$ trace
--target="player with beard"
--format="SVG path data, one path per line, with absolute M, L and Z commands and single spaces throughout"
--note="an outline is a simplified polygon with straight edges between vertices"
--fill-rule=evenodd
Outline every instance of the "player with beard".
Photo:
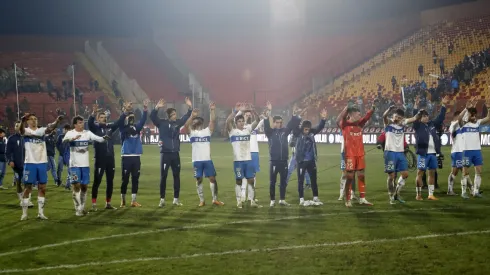
M 95 152 L 94 160 L 94 174 L 92 190 L 92 211 L 97 211 L 96 203 L 98 195 L 98 190 L 104 174 L 106 175 L 106 202 L 105 209 L 117 209 L 111 205 L 111 200 L 113 192 L 113 184 L 115 172 L 115 163 L 114 148 L 112 139 L 108 139 L 106 143 L 94 143 L 94 154 Z M 88 120 L 88 130 L 100 137 L 108 136 L 111 137 L 113 133 L 117 130 L 120 124 L 124 122 L 124 118 L 121 116 L 117 122 L 113 123 L 107 123 L 107 116 L 97 104 L 95 104 L 92 109 L 92 113 Z M 95 121 L 95 116 L 97 116 L 97 121 Z
M 136 123 L 134 114 L 132 110 L 132 104 L 128 103 L 125 107 L 124 111 L 119 122 L 119 128 L 121 136 L 122 148 L 121 146 L 122 168 L 121 202 L 121 207 L 126 207 L 126 198 L 125 198 L 129 181 L 129 177 L 131 176 L 132 190 L 132 194 L 131 207 L 142 207 L 136 200 L 138 190 L 141 164 L 141 156 L 143 152 L 143 148 L 140 135 L 147 118 L 149 100 L 145 100 L 143 103 L 143 114 L 138 123 Z
M 194 109 L 191 116 L 187 122 L 186 121 L 185 129 L 189 135 L 192 146 L 192 159 L 194 172 L 194 176 L 196 179 L 196 186 L 198 195 L 200 200 L 199 207 L 205 206 L 205 202 L 202 182 L 204 176 L 209 179 L 213 205 L 223 206 L 225 204 L 218 200 L 218 187 L 216 179 L 216 173 L 213 162 L 211 159 L 210 146 L 210 141 L 215 125 L 215 105 L 212 101 L 209 105 L 210 111 L 210 119 L 208 127 L 203 128 L 204 119 L 198 116 L 198 110 Z
M 45 127 L 38 128 L 38 120 L 36 116 L 29 113 L 23 116 L 20 128 L 20 132 L 24 139 L 25 155 L 23 175 L 24 179 L 24 188 L 22 204 L 22 212 L 21 220 L 26 220 L 28 217 L 29 198 L 32 191 L 33 185 L 38 184 L 38 218 L 45 220 L 48 218 L 44 215 L 44 207 L 46 190 L 47 176 L 47 154 L 46 150 L 45 135 L 55 130 L 57 126 L 64 117 L 59 116 L 56 121 Z M 26 123 L 28 127 L 24 128 L 24 123 Z
M 483 162 L 483 158 L 481 150 L 480 136 L 479 127 L 490 122 L 490 111 L 484 119 L 477 119 L 477 110 L 475 106 L 476 99 L 473 99 L 468 101 L 465 109 L 460 114 L 458 118 L 460 124 L 464 142 L 463 169 L 463 179 L 461 183 L 462 192 L 461 196 L 466 199 L 469 198 L 466 193 L 466 187 L 468 183 L 469 175 L 469 170 L 471 166 L 474 166 L 475 174 L 472 193 L 473 197 L 478 198 L 482 197 L 479 191 L 481 184 L 481 175 Z M 468 115 L 468 120 L 463 122 L 463 119 L 467 113 Z M 490 107 L 490 99 L 487 99 L 486 105 Z

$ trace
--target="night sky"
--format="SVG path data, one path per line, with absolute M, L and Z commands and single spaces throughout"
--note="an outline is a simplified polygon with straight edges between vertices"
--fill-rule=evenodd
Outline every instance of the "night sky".
M 262 0 L 29 0 L 2 0 L 0 11 L 0 35 L 81 35 L 136 36 L 150 34 L 152 25 L 157 21 L 171 27 L 186 24 L 200 24 L 220 18 L 222 23 L 228 20 L 240 21 L 257 20 L 268 23 L 268 0 Z M 471 1 L 470 0 L 329 0 L 307 0 L 306 12 L 308 22 L 340 22 L 344 20 L 362 20 L 377 19 L 389 16 L 395 16 L 401 13 L 418 11 L 438 6 Z M 327 5 L 336 2 L 335 10 Z

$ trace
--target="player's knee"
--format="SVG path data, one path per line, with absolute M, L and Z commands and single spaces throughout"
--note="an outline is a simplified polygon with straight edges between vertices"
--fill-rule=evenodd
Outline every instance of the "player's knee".
M 418 170 L 417 172 L 417 176 L 422 177 L 424 175 L 425 171 L 423 170 Z
M 361 173 L 359 175 L 358 173 L 358 178 L 360 181 L 364 181 L 365 179 L 365 174 Z
M 216 183 L 216 178 L 213 176 L 211 176 L 208 178 L 211 183 Z
M 200 178 L 196 178 L 196 182 L 199 186 L 200 183 L 201 185 L 203 180 L 201 176 Z

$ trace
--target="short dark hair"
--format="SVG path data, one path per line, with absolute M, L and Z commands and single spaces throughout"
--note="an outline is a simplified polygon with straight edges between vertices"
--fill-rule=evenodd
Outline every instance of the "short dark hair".
M 72 125 L 74 125 L 78 123 L 78 121 L 84 121 L 83 117 L 79 116 L 74 116 L 76 117 L 73 117 L 72 121 Z
M 194 121 L 196 119 L 199 120 L 201 124 L 204 123 L 204 119 L 203 118 L 198 116 L 198 117 L 193 118 Z
M 176 109 L 174 108 L 168 108 L 166 111 L 168 118 L 170 118 L 170 117 L 172 113 L 172 112 L 176 112 Z
M 468 108 L 468 113 L 471 115 L 475 115 L 477 114 L 477 110 L 476 107 L 470 107 L 472 108 Z
M 399 108 L 397 109 L 396 109 L 395 113 L 400 116 L 403 116 L 404 118 L 405 114 L 405 113 L 403 109 Z
M 276 120 L 280 120 L 284 119 L 280 116 L 276 115 L 277 116 L 273 116 L 273 122 L 278 121 Z
M 106 113 L 104 112 L 100 112 L 97 114 L 97 118 L 98 118 L 102 115 L 106 115 Z
M 66 124 L 63 126 L 63 129 L 67 130 L 71 130 L 72 127 L 70 126 L 72 125 Z
M 0 129 L 0 133 L 6 133 L 5 129 L 1 128 Z
M 311 128 L 312 126 L 312 125 L 311 121 L 307 120 L 304 120 L 301 124 L 301 129 L 303 130 L 305 128 Z
M 242 115 L 237 115 L 234 120 L 235 122 L 235 124 L 238 120 L 243 119 L 244 121 L 244 116 Z
M 461 111 L 456 111 L 453 113 L 453 117 L 454 115 L 455 117 L 460 115 Z
M 423 110 L 420 110 L 420 114 L 423 116 L 429 116 L 429 114 L 425 109 L 421 109 Z

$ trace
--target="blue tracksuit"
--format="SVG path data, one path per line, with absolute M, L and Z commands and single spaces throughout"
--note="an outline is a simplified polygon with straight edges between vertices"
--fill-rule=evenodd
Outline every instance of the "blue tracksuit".
M 47 166 L 48 171 L 51 171 L 52 176 L 56 183 L 57 181 L 58 183 L 58 179 L 57 175 L 55 158 L 56 146 L 56 140 L 54 136 L 55 135 L 46 135 L 45 139 L 46 145 L 47 154 L 48 166 Z
M 63 171 L 63 167 L 66 166 L 68 167 L 69 163 L 70 156 L 69 143 L 67 142 L 63 143 L 62 141 L 65 135 L 65 134 L 61 133 L 58 137 L 56 143 L 56 148 L 58 151 L 59 157 L 58 155 L 57 172 L 57 177 L 60 182 L 61 180 L 62 173 Z M 69 174 L 67 176 L 66 183 L 66 188 L 69 188 L 70 186 Z M 69 169 L 68 168 L 68 173 L 69 173 Z
M 285 128 L 273 129 L 270 126 L 270 122 L 268 118 L 264 120 L 264 127 L 265 133 L 268 139 L 270 162 L 270 197 L 271 201 L 275 200 L 275 188 L 278 172 L 280 176 L 280 200 L 284 200 L 286 194 L 287 178 L 289 149 L 288 146 L 288 137 L 292 130 L 298 127 L 301 120 L 299 117 L 293 116 Z
M 159 133 L 160 157 L 160 167 L 161 171 L 160 180 L 160 197 L 163 199 L 166 195 L 166 181 L 169 168 L 171 168 L 174 179 L 174 198 L 179 198 L 180 192 L 180 158 L 179 154 L 180 148 L 180 129 L 190 117 L 192 111 L 190 108 L 187 113 L 179 119 L 175 121 L 170 121 L 166 119 L 162 119 L 158 117 L 158 110 L 153 110 L 150 115 L 150 117 L 153 123 L 158 129 Z
M 143 148 L 141 140 L 141 130 L 142 130 L 147 118 L 147 111 L 144 110 L 142 117 L 136 125 L 127 125 L 123 122 L 119 124 L 122 146 L 121 145 L 122 168 L 122 177 L 121 194 L 126 194 L 130 175 L 132 180 L 132 194 L 137 194 L 138 190 L 141 163 L 140 158 L 143 152 Z
M 20 134 L 16 133 L 8 138 L 6 154 L 7 163 L 14 162 L 14 178 L 22 180 L 23 176 L 25 152 L 24 143 L 24 139 Z
M 437 134 L 437 129 L 440 128 L 445 118 L 446 108 L 443 106 L 441 109 L 439 114 L 436 119 L 430 121 L 426 124 L 416 120 L 413 124 L 413 128 L 415 132 L 416 144 L 416 153 L 418 157 L 417 165 L 419 170 L 424 170 L 428 169 L 432 170 L 437 169 L 438 165 L 436 154 L 441 154 L 441 142 L 439 137 Z M 429 143 L 429 137 L 432 136 L 436 153 L 428 153 Z M 417 109 L 412 110 L 415 116 L 418 112 Z

